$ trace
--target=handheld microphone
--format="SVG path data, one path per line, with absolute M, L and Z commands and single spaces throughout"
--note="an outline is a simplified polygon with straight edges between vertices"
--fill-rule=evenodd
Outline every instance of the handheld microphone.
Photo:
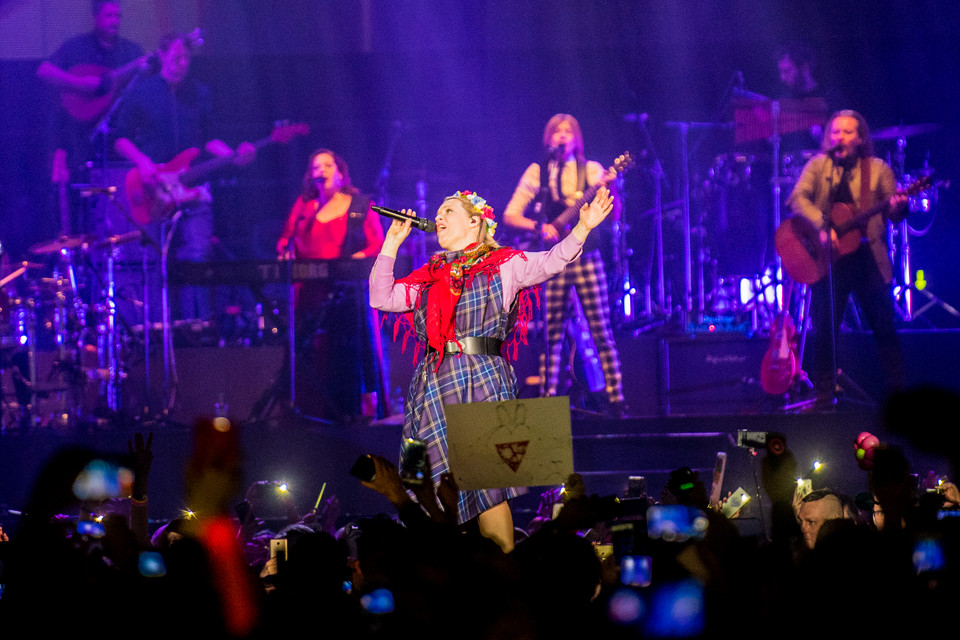
M 412 220 L 412 226 L 422 231 L 429 233 L 435 232 L 436 226 L 434 222 L 425 218 L 413 216 L 409 216 L 399 211 L 375 205 L 372 205 L 371 208 L 380 215 L 397 220 L 403 221 Z
M 841 143 L 837 143 L 830 147 L 826 152 L 826 154 L 832 157 L 838 152 L 844 148 L 844 145 Z

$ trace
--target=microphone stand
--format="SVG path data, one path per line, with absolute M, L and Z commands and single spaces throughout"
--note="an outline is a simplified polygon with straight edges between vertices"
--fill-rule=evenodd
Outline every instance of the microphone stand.
M 828 300 L 831 371 L 831 385 L 830 402 L 831 406 L 837 406 L 840 397 L 839 386 L 837 314 L 837 304 L 835 288 L 835 276 L 833 262 L 833 248 L 832 233 L 835 229 L 832 217 L 832 211 L 840 181 L 845 180 L 848 169 L 843 168 L 840 174 L 840 178 L 835 185 L 833 177 L 836 165 L 831 154 L 831 171 L 828 179 L 829 191 L 828 205 L 823 213 L 827 238 L 826 244 Z M 859 394 L 866 396 L 865 392 L 849 377 L 845 377 L 851 386 L 857 390 Z
M 637 122 L 646 147 L 653 159 L 653 165 L 650 171 L 654 178 L 654 232 L 655 254 L 657 273 L 657 311 L 665 316 L 669 316 L 671 311 L 666 308 L 665 295 L 665 281 L 663 255 L 663 210 L 662 195 L 663 185 L 667 183 L 667 178 L 645 122 L 646 117 L 637 117 Z M 650 289 L 650 275 L 648 271 L 644 294 L 645 310 L 647 315 L 653 317 L 657 315 L 653 308 Z
M 545 292 L 547 284 L 543 283 L 537 286 L 544 295 L 539 296 L 543 303 L 535 308 L 536 326 L 540 326 L 541 334 L 541 350 L 538 365 L 540 375 L 539 388 L 539 397 L 547 397 L 547 380 L 548 376 L 550 351 L 548 321 L 546 309 L 547 303 Z M 533 217 L 539 228 L 536 234 L 536 251 L 543 251 L 546 247 L 542 231 L 542 225 L 546 223 L 546 206 L 550 200 L 548 162 L 553 158 L 555 151 L 551 147 L 548 151 L 548 159 L 540 164 L 540 186 L 533 204 Z M 558 164 L 558 172 L 563 168 Z
M 688 136 L 690 129 L 700 128 L 704 129 L 715 128 L 722 125 L 711 123 L 669 121 L 665 123 L 668 127 L 676 128 L 680 133 L 681 153 L 682 199 L 684 266 L 684 284 L 683 303 L 680 310 L 680 324 L 683 329 L 687 328 L 689 314 L 693 312 L 693 299 L 692 295 L 693 283 L 690 214 L 691 214 L 690 197 L 689 151 Z M 701 285 L 698 300 L 698 324 L 702 321 L 704 293 Z M 702 282 L 702 260 L 700 260 L 700 278 Z M 701 254 L 702 253 L 703 233 L 700 237 Z

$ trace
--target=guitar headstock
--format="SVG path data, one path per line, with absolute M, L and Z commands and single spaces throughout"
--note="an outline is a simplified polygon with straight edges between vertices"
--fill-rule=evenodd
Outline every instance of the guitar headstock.
M 285 144 L 297 136 L 306 135 L 310 133 L 310 128 L 308 124 L 304 123 L 289 123 L 289 121 L 279 121 L 276 125 L 270 135 L 271 141 L 276 143 Z
M 905 194 L 910 196 L 915 195 L 929 188 L 932 184 L 932 178 L 929 176 L 921 176 L 908 186 L 903 192 Z
M 613 163 L 612 168 L 618 173 L 622 173 L 633 166 L 635 165 L 635 161 L 629 151 L 626 151 L 616 158 Z

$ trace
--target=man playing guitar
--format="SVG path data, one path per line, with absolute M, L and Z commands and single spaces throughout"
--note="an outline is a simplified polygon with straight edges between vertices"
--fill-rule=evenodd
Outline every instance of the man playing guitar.
M 788 205 L 795 215 L 804 216 L 820 230 L 820 241 L 825 244 L 829 235 L 834 252 L 833 275 L 835 296 L 834 335 L 838 332 L 849 295 L 856 294 L 875 338 L 888 392 L 897 391 L 905 386 L 901 346 L 895 329 L 893 302 L 889 288 L 892 277 L 886 230 L 887 218 L 895 222 L 905 217 L 907 196 L 896 192 L 896 181 L 892 169 L 874 154 L 868 126 L 860 114 L 850 109 L 835 113 L 828 122 L 820 152 L 806 164 L 788 200 Z M 830 322 L 829 276 L 813 283 L 811 316 L 817 335 L 814 347 L 812 374 L 818 397 L 835 398 Z M 840 239 L 831 220 L 840 210 L 866 211 L 879 204 L 878 212 L 852 231 L 861 236 L 853 251 L 840 256 Z
M 538 232 L 545 242 L 553 245 L 566 233 L 549 223 L 567 207 L 576 203 L 581 193 L 589 187 L 599 183 L 608 184 L 612 190 L 616 170 L 607 171 L 597 162 L 585 160 L 582 134 L 577 120 L 569 114 L 557 114 L 548 121 L 542 138 L 548 157 L 544 163 L 533 163 L 524 172 L 504 213 L 504 222 L 515 228 Z M 600 250 L 604 243 L 595 233 L 583 248 L 583 255 L 560 274 L 546 282 L 548 349 L 544 385 L 546 395 L 557 395 L 562 345 L 568 319 L 569 299 L 572 288 L 581 302 L 602 367 L 608 404 L 607 409 L 612 416 L 621 417 L 626 413 L 623 393 L 619 358 L 611 327 L 606 276 Z M 619 216 L 619 199 L 614 198 L 613 216 Z M 546 181 L 542 182 L 541 167 L 545 167 Z M 539 211 L 529 211 L 540 206 Z
M 94 29 L 90 32 L 78 35 L 64 42 L 51 57 L 40 64 L 36 76 L 47 85 L 60 93 L 62 107 L 56 110 L 57 128 L 62 134 L 59 145 L 67 151 L 68 161 L 72 167 L 77 168 L 94 156 L 88 137 L 97 119 L 108 108 L 121 84 L 132 76 L 146 60 L 143 47 L 118 35 L 122 15 L 119 0 L 92 0 Z M 129 69 L 127 73 L 117 74 L 120 68 Z M 97 105 L 88 109 L 85 105 Z
M 159 179 L 157 163 L 169 162 L 179 152 L 191 147 L 201 148 L 213 156 L 232 159 L 238 166 L 254 160 L 255 148 L 250 142 L 242 142 L 235 151 L 223 140 L 209 138 L 213 110 L 209 87 L 188 76 L 194 42 L 186 34 L 169 34 L 161 40 L 159 49 L 160 69 L 158 74 L 145 78 L 134 86 L 117 111 L 114 130 L 114 150 L 122 157 L 134 163 L 145 188 L 164 189 L 169 187 Z M 199 187 L 185 190 L 177 199 L 183 216 L 178 220 L 174 259 L 199 263 L 208 259 L 213 228 L 213 215 L 209 190 Z M 186 286 L 181 293 L 181 314 L 186 318 L 207 318 L 212 313 L 205 292 Z

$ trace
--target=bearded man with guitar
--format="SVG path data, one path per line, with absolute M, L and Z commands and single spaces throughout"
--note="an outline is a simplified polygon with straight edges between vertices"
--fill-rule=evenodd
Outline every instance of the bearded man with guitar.
M 543 144 L 547 151 L 543 163 L 532 163 L 523 174 L 505 210 L 504 217 L 506 224 L 518 229 L 536 233 L 546 244 L 553 244 L 565 237 L 577 218 L 566 221 L 565 211 L 575 205 L 574 211 L 579 212 L 578 200 L 588 195 L 596 188 L 607 185 L 613 192 L 616 169 L 605 170 L 599 162 L 585 160 L 582 134 L 578 121 L 570 114 L 556 114 L 548 122 L 543 133 Z M 546 395 L 557 395 L 563 340 L 571 307 L 569 295 L 578 295 L 600 360 L 608 403 L 605 411 L 615 418 L 626 415 L 619 358 L 611 326 L 607 280 L 600 249 L 610 240 L 594 233 L 584 246 L 582 255 L 561 273 L 546 282 L 547 352 L 544 386 Z M 618 217 L 621 205 L 614 192 L 612 216 Z
M 67 168 L 78 182 L 85 181 L 86 162 L 97 158 L 98 150 L 90 140 L 94 126 L 116 98 L 123 85 L 130 80 L 146 61 L 144 50 L 139 44 L 119 36 L 122 14 L 119 0 L 92 0 L 94 27 L 92 31 L 75 36 L 64 42 L 50 58 L 41 62 L 37 70 L 37 77 L 57 93 L 59 105 L 50 111 L 55 138 L 55 144 L 66 153 Z
M 813 356 L 812 378 L 819 398 L 836 399 L 834 350 L 829 337 L 837 335 L 849 296 L 855 293 L 874 335 L 888 393 L 905 387 L 902 351 L 895 327 L 893 301 L 889 287 L 893 274 L 887 242 L 887 220 L 897 222 L 906 216 L 907 195 L 896 192 L 896 180 L 892 170 L 884 161 L 875 157 L 867 123 L 857 111 L 841 110 L 832 116 L 826 127 L 820 152 L 806 164 L 787 202 L 794 214 L 805 219 L 787 219 L 777 233 L 777 246 L 788 274 L 795 279 L 812 285 L 811 317 L 817 334 Z M 830 326 L 830 278 L 826 271 L 825 247 L 830 237 L 834 291 L 833 333 Z M 807 272 L 790 267 L 798 256 L 802 260 L 811 257 L 822 266 Z M 814 233 L 802 233 L 801 228 L 815 229 Z M 843 224 L 848 220 L 858 220 L 853 224 Z
M 129 91 L 116 113 L 112 135 L 114 150 L 123 158 L 133 163 L 138 183 L 149 196 L 173 191 L 162 166 L 187 148 L 203 149 L 209 154 L 237 165 L 247 164 L 255 158 L 256 148 L 249 142 L 242 142 L 235 151 L 224 141 L 210 138 L 213 107 L 209 87 L 188 75 L 193 51 L 198 42 L 189 35 L 176 33 L 162 37 L 159 47 L 160 72 L 142 79 Z M 213 211 L 209 189 L 200 185 L 185 189 L 177 189 L 175 209 L 183 214 L 178 218 L 172 258 L 179 261 L 200 262 L 208 260 L 213 232 Z M 180 317 L 207 319 L 211 314 L 207 290 L 195 287 L 182 287 Z

